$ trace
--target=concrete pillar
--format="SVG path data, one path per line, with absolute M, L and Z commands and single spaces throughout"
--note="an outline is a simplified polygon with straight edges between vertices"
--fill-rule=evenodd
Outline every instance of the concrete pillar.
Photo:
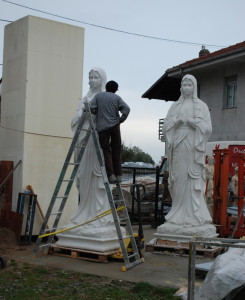
M 70 125 L 72 117 L 75 112 L 82 94 L 83 63 L 84 49 L 84 28 L 32 16 L 28 16 L 10 24 L 5 27 L 4 46 L 3 69 L 0 139 L 0 160 L 13 160 L 15 166 L 18 161 L 22 160 L 21 166 L 17 168 L 14 174 L 12 210 L 16 211 L 18 193 L 23 191 L 26 185 L 32 185 L 45 215 L 60 172 L 71 142 L 72 135 Z M 60 224 L 67 224 L 72 212 L 76 209 L 78 201 L 78 193 L 74 184 Z M 34 230 L 34 234 L 38 233 L 42 221 L 37 209 Z

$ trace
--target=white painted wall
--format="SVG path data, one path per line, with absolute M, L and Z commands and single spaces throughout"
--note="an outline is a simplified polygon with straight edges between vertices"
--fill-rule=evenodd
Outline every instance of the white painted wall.
M 13 160 L 15 165 L 21 158 L 23 164 L 14 172 L 14 184 L 12 206 L 12 210 L 16 210 L 18 192 L 22 192 L 27 184 L 32 185 L 45 214 L 71 142 L 72 135 L 70 127 L 70 123 L 82 95 L 83 58 L 84 54 L 84 29 L 66 24 L 32 16 L 28 16 L 10 24 L 5 27 L 3 67 L 2 108 L 0 135 L 1 139 L 0 154 L 0 160 Z M 77 208 L 78 196 L 77 190 L 74 184 L 59 226 L 67 224 L 72 212 Z M 38 234 L 42 220 L 37 210 L 33 234 Z

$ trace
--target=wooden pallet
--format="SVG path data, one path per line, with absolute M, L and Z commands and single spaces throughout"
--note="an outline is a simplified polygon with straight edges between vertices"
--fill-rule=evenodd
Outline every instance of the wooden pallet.
M 162 240 L 158 240 L 158 245 L 146 244 L 145 248 L 145 252 L 161 252 L 164 254 L 172 254 L 182 256 L 189 256 L 189 243 L 178 242 L 172 241 Z M 213 247 L 207 248 L 202 245 L 197 245 L 196 248 L 196 255 L 200 258 L 214 258 L 225 251 L 222 247 Z
M 49 249 L 49 254 L 66 257 L 96 262 L 107 263 L 110 256 L 116 253 L 117 253 L 117 251 L 113 251 L 101 252 L 87 250 L 79 249 L 75 249 L 63 247 L 59 247 L 54 245 Z

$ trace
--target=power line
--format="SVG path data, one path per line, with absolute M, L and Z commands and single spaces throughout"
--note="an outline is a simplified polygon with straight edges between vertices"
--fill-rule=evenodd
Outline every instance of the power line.
M 53 137 L 58 138 L 67 139 L 71 140 L 73 138 L 62 136 L 51 135 L 45 134 L 37 133 L 25 131 L 20 130 L 7 127 L 6 127 L 2 125 L 0 125 L 0 129 L 1 128 L 12 131 L 22 133 L 33 135 L 42 136 L 49 137 Z
M 79 23 L 84 24 L 95 27 L 108 30 L 117 32 L 130 35 L 158 40 L 164 41 L 167 42 L 171 42 L 185 44 L 203 46 L 216 47 L 220 48 L 224 47 L 228 47 L 226 46 L 214 45 L 203 43 L 188 42 L 184 41 L 168 39 L 159 37 L 152 36 L 136 33 L 134 33 L 117 29 L 112 28 L 94 24 L 91 23 L 78 20 L 63 16 L 51 13 L 41 10 L 33 8 L 23 5 L 10 1 L 6 0 L 1 0 L 4 2 L 28 9 L 38 12 L 46 14 L 60 18 Z
M 7 22 L 11 23 L 12 21 L 1 19 L 0 20 L 0 21 Z

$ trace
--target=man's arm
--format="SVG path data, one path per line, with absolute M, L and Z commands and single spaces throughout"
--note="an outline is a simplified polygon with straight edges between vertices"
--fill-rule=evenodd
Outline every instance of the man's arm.
M 122 114 L 120 118 L 119 119 L 119 123 L 122 123 L 127 119 L 128 115 Z
M 123 123 L 127 118 L 129 114 L 130 110 L 129 106 L 120 98 L 119 99 L 119 110 L 122 114 L 119 120 L 120 123 Z

